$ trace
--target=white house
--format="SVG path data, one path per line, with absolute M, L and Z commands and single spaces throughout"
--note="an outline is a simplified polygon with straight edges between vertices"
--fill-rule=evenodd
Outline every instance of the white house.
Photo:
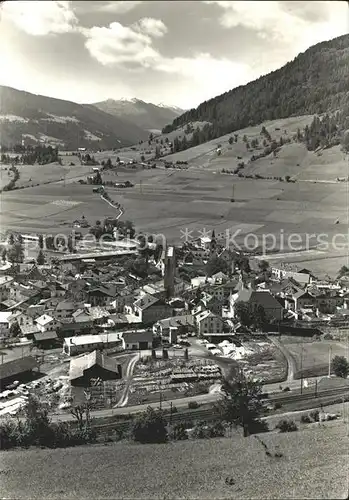
M 201 312 L 195 316 L 195 320 L 197 325 L 197 330 L 199 335 L 202 335 L 206 333 L 222 333 L 223 331 L 224 322 L 221 317 L 211 312 L 212 311 L 205 311 Z
M 91 335 L 84 335 L 72 337 L 68 337 L 64 339 L 63 348 L 63 353 L 67 354 L 68 356 L 72 356 L 89 352 L 96 350 L 101 350 L 107 348 L 118 348 L 122 349 L 122 339 L 119 332 L 111 332 L 107 334 Z
M 43 315 L 36 319 L 35 321 L 40 331 L 43 332 L 53 331 L 57 328 L 58 323 L 54 318 L 47 314 L 43 314 Z
M 0 334 L 1 336 L 5 336 L 9 334 L 10 322 L 11 321 L 9 321 L 12 314 L 11 311 L 6 311 L 4 312 L 0 312 Z

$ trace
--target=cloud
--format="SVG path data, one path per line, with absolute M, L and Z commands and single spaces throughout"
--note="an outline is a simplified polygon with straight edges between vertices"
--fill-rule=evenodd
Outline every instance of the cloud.
M 135 29 L 139 29 L 140 32 L 147 34 L 154 37 L 161 37 L 166 34 L 168 30 L 166 26 L 162 21 L 158 19 L 148 18 L 142 18 L 134 25 Z
M 81 31 L 86 37 L 85 45 L 92 57 L 98 60 L 102 65 L 122 65 L 126 63 L 130 63 L 134 66 L 149 67 L 154 61 L 160 57 L 159 53 L 152 47 L 152 40 L 150 36 L 132 28 L 124 26 L 118 22 L 113 22 L 107 27 L 94 27 Z
M 37 36 L 44 36 L 50 34 L 60 34 L 69 32 L 75 29 L 77 23 L 77 19 L 71 7 L 71 3 L 67 1 L 10 1 L 2 4 L 1 11 L 1 15 L 2 21 L 7 21 L 15 25 L 16 27 L 30 35 Z
M 212 95 L 212 88 L 216 94 L 222 93 L 236 86 L 247 83 L 254 75 L 247 64 L 233 62 L 225 58 L 214 58 L 208 53 L 197 53 L 190 57 L 165 57 L 153 44 L 155 38 L 162 36 L 167 32 L 167 28 L 161 20 L 144 18 L 130 26 L 124 26 L 118 22 L 113 22 L 107 27 L 94 27 L 83 31 L 86 37 L 85 45 L 92 57 L 99 61 L 102 65 L 132 71 L 145 72 L 150 69 L 156 75 L 161 82 L 161 75 L 176 79 L 180 79 L 197 88 L 201 98 L 206 99 Z
M 344 34 L 348 32 L 347 15 L 347 3 L 335 1 L 329 2 L 312 2 L 250 1 L 246 2 L 234 1 L 205 1 L 206 4 L 217 4 L 223 11 L 219 19 L 221 24 L 224 28 L 232 28 L 240 26 L 256 31 L 261 38 L 277 41 L 283 43 L 294 44 L 298 51 L 304 50 L 312 44 Z
M 113 0 L 115 1 L 101 2 L 97 2 L 101 5 L 96 9 L 102 12 L 106 12 L 120 14 L 126 13 L 132 10 L 138 5 L 142 3 L 142 1 L 123 1 L 119 0 L 117 1 Z

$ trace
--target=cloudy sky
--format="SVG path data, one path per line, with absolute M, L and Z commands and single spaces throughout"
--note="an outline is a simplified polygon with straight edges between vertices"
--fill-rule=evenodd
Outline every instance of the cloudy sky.
M 348 2 L 326 1 L 182 1 L 168 0 L 162 1 L 8 1 L 1 4 L 0 33 L 0 84 L 31 92 L 79 102 L 94 102 L 110 98 L 139 98 L 150 102 L 171 104 L 186 108 L 195 107 L 201 102 L 254 79 L 281 66 L 312 45 L 349 32 Z

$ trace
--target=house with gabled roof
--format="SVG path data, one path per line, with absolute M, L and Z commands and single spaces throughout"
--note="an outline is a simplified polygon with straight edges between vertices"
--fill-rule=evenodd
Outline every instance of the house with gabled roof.
M 59 324 L 53 317 L 47 314 L 43 314 L 43 315 L 36 319 L 35 322 L 41 332 L 52 331 L 56 329 Z
M 165 301 L 154 296 L 149 294 L 144 294 L 134 302 L 132 306 L 125 306 L 126 313 L 130 314 L 134 314 L 143 324 L 149 325 L 154 323 L 159 320 L 167 317 L 172 315 L 173 310 Z
M 271 320 L 273 319 L 279 321 L 283 320 L 283 313 L 284 309 L 280 302 L 267 290 L 254 290 L 251 288 L 242 288 L 239 292 L 231 296 L 230 301 L 230 312 L 233 318 L 235 315 L 235 304 L 238 302 L 245 302 L 251 305 L 252 310 L 256 309 L 260 306 L 262 306 L 268 319 Z
M 201 335 L 209 333 L 222 333 L 224 326 L 224 322 L 221 316 L 217 315 L 212 312 L 208 310 L 203 310 L 205 311 L 200 312 L 195 316 L 195 320 L 198 334 Z

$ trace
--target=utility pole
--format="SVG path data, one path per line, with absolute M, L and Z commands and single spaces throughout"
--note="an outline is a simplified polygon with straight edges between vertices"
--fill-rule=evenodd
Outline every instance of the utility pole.
M 170 405 L 170 425 L 172 425 L 172 418 L 173 404 L 171 400 Z
M 332 377 L 331 376 L 331 362 L 332 352 L 332 348 L 330 345 L 329 350 L 329 357 L 328 364 L 329 362 L 328 369 L 328 378 Z
M 303 342 L 302 340 L 301 349 L 301 360 L 300 364 L 301 378 L 301 395 L 303 392 Z
M 160 406 L 160 410 L 162 410 L 162 393 L 160 389 L 160 402 L 159 400 Z
M 315 394 L 314 394 L 316 398 L 318 394 L 317 395 L 318 385 L 318 381 L 316 377 L 315 384 Z

